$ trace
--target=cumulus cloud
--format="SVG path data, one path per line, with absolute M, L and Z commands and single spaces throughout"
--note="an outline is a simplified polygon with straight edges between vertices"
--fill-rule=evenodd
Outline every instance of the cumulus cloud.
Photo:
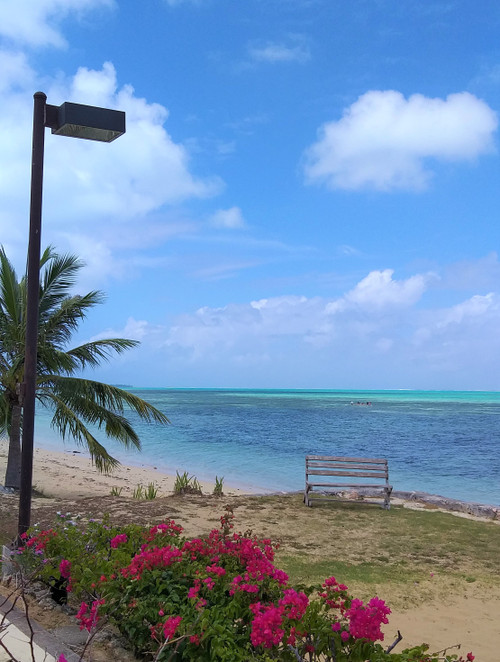
M 54 227 L 63 223 L 65 232 L 70 227 L 81 227 L 111 221 L 122 222 L 143 217 L 154 210 L 191 198 L 212 196 L 221 190 L 222 182 L 217 178 L 200 178 L 191 174 L 189 153 L 184 146 L 174 141 L 164 127 L 169 114 L 165 107 L 136 96 L 131 85 L 119 86 L 115 69 L 111 63 L 105 63 L 100 71 L 81 67 L 73 77 L 49 81 L 46 89 L 49 103 L 56 105 L 68 101 L 125 110 L 127 119 L 127 133 L 111 144 L 106 144 L 47 135 L 45 155 L 44 194 L 44 215 Z M 0 215 L 0 229 L 8 234 L 26 214 L 26 193 L 29 189 L 31 124 L 32 103 L 26 89 L 13 90 L 11 85 L 0 121 L 0 193 L 3 203 Z M 37 77 L 22 57 L 7 59 L 10 69 L 9 78 L 13 78 L 17 70 L 21 73 L 21 80 L 32 82 Z
M 466 92 L 449 95 L 446 99 L 430 98 L 416 93 L 407 99 L 398 91 L 368 91 L 345 110 L 340 120 L 325 123 L 319 130 L 318 140 L 306 150 L 304 170 L 307 183 L 323 184 L 332 189 L 417 190 L 427 187 L 432 174 L 429 164 L 429 160 L 456 162 L 470 161 L 494 149 L 493 136 L 498 122 L 496 114 L 485 102 Z
M 499 300 L 495 293 L 491 292 L 486 295 L 475 295 L 469 299 L 452 307 L 444 313 L 442 319 L 437 323 L 437 327 L 441 329 L 453 324 L 457 325 L 466 322 L 474 322 L 492 313 L 497 317 L 500 310 Z
M 141 340 L 140 361 L 150 364 L 150 383 L 165 383 L 166 373 L 170 383 L 190 385 L 212 384 L 242 386 L 262 386 L 263 373 L 269 386 L 358 387 L 362 383 L 381 388 L 401 387 L 470 388 L 497 388 L 500 350 L 500 295 L 496 293 L 476 294 L 447 307 L 435 307 L 432 289 L 443 285 L 433 274 L 414 274 L 405 279 L 396 280 L 391 269 L 372 272 L 339 297 L 331 298 L 285 295 L 216 307 L 205 306 L 192 313 L 179 315 L 167 325 L 161 326 L 130 318 L 122 329 L 108 329 L 97 337 L 124 336 Z
M 351 290 L 341 298 L 327 305 L 325 310 L 329 313 L 336 313 L 350 307 L 377 309 L 402 306 L 409 307 L 419 300 L 426 288 L 427 283 L 431 275 L 418 274 L 402 281 L 397 281 L 392 278 L 394 271 L 390 269 L 379 271 L 372 271 Z
M 185 315 L 170 331 L 166 345 L 192 349 L 194 359 L 219 346 L 227 348 L 259 347 L 263 351 L 287 339 L 292 339 L 296 345 L 294 351 L 299 351 L 300 346 L 325 347 L 340 339 L 373 338 L 373 350 L 387 351 L 392 342 L 386 334 L 398 318 L 406 318 L 409 309 L 417 303 L 423 294 L 431 277 L 427 274 L 417 274 L 405 280 L 397 281 L 392 278 L 393 271 L 388 269 L 370 273 L 351 290 L 338 299 L 328 301 L 321 298 L 291 295 L 261 299 L 244 304 L 233 304 L 217 309 L 202 307 L 193 315 Z
M 210 218 L 210 224 L 216 228 L 231 229 L 240 229 L 245 227 L 245 222 L 240 207 L 234 206 L 228 209 L 221 209 L 216 211 Z
M 65 17 L 72 13 L 78 16 L 86 12 L 97 8 L 114 6 L 114 0 L 21 0 L 0 0 L 0 35 L 16 43 L 35 47 L 50 46 L 61 48 L 67 45 L 66 40 L 59 29 L 59 25 Z
M 110 338 L 125 338 L 133 340 L 142 341 L 149 336 L 154 335 L 160 327 L 156 327 L 144 320 L 137 320 L 130 316 L 123 327 L 119 329 L 115 329 L 109 328 L 91 337 L 89 341 L 95 341 Z
M 248 50 L 251 59 L 257 62 L 282 63 L 287 62 L 293 62 L 306 63 L 311 57 L 310 52 L 306 45 L 300 41 L 292 45 L 287 45 L 280 42 L 268 42 L 264 44 L 250 46 Z

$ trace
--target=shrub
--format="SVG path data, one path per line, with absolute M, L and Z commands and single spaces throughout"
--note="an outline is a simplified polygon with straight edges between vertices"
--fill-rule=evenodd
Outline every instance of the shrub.
M 244 662 L 251 660 L 267 662 L 271 660 L 321 662 L 432 662 L 458 660 L 456 655 L 441 657 L 429 654 L 425 645 L 397 653 L 383 650 L 381 625 L 387 623 L 390 610 L 380 598 L 374 597 L 366 604 L 350 595 L 346 586 L 329 576 L 320 586 L 291 586 L 287 574 L 274 565 L 275 546 L 268 540 L 233 532 L 233 516 L 229 507 L 221 518 L 221 528 L 212 530 L 208 536 L 191 539 L 183 537 L 181 527 L 169 521 L 146 530 L 136 526 L 112 527 L 107 519 L 82 526 L 67 516 L 61 516 L 51 530 L 29 532 L 20 556 L 29 569 L 37 568 L 45 582 L 55 576 L 64 581 L 81 604 L 77 617 L 81 627 L 93 632 L 102 618 L 112 621 L 128 639 L 137 653 L 149 660 Z

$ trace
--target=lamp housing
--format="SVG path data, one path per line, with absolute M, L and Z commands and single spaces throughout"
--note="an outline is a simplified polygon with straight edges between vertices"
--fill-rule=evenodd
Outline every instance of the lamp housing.
M 45 126 L 51 128 L 52 134 L 105 142 L 111 142 L 125 133 L 125 112 L 87 105 L 66 102 L 58 106 L 46 104 L 46 117 Z

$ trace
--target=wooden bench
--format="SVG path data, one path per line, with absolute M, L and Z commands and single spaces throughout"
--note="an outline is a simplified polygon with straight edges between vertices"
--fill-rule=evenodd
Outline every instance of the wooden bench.
M 360 490 L 362 495 L 364 489 L 370 497 L 374 491 L 376 495 L 383 496 L 383 508 L 390 509 L 390 497 L 393 487 L 389 485 L 388 472 L 388 464 L 386 459 L 355 457 L 340 457 L 310 455 L 306 456 L 304 503 L 310 508 L 313 499 L 311 495 L 314 490 L 318 490 L 324 494 L 316 501 L 332 498 L 343 501 L 349 500 L 333 495 L 341 493 L 345 490 Z M 324 482 L 330 477 L 335 477 L 335 481 Z M 369 503 L 381 503 L 370 501 Z

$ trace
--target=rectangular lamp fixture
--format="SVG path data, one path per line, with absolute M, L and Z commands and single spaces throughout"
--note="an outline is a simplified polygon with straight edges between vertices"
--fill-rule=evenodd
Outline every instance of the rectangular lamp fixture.
M 46 119 L 45 126 L 51 128 L 53 134 L 105 142 L 111 142 L 125 133 L 125 112 L 70 102 L 66 102 L 59 106 L 46 105 Z

